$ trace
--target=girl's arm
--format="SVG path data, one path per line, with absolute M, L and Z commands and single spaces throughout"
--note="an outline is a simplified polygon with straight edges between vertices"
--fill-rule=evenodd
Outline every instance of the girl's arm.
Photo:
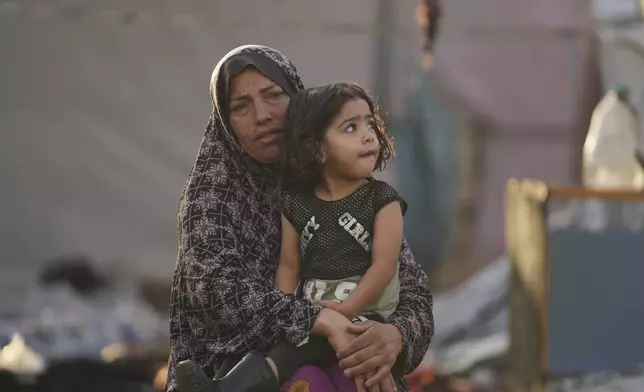
M 401 205 L 399 201 L 392 201 L 379 210 L 374 220 L 374 229 L 372 245 L 372 264 L 354 291 L 341 303 L 321 302 L 326 306 L 338 311 L 350 319 L 360 314 L 364 308 L 380 295 L 396 274 L 403 233 L 403 219 Z
M 299 241 L 299 237 L 295 228 L 283 214 L 281 216 L 282 232 L 281 253 L 275 280 L 275 288 L 287 293 L 293 293 L 298 285 L 301 260 Z

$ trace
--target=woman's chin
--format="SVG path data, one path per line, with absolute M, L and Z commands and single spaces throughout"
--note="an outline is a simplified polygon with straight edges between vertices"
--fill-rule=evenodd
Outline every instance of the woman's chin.
M 279 154 L 279 142 L 274 144 L 266 145 L 254 154 L 249 154 L 252 158 L 261 163 L 269 164 L 277 161 Z

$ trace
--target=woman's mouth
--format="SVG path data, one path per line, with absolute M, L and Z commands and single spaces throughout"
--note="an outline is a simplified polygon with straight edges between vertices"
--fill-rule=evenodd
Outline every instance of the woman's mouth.
M 281 129 L 274 129 L 272 130 L 266 131 L 261 133 L 257 136 L 256 140 L 265 144 L 271 144 L 275 142 L 281 137 L 282 133 Z

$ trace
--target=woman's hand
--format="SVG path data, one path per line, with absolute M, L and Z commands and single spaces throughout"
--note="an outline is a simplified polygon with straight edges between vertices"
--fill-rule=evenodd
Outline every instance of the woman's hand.
M 371 321 L 367 321 L 363 323 L 347 326 L 348 332 L 360 335 L 349 343 L 347 347 L 340 350 L 338 354 L 340 365 L 345 371 L 345 375 L 352 377 L 374 373 L 366 382 L 366 386 L 370 388 L 385 381 L 395 363 L 398 356 L 402 350 L 402 335 L 396 326 Z

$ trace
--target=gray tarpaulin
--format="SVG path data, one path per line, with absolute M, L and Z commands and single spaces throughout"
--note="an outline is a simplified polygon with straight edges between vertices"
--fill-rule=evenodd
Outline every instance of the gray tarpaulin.
M 214 63 L 233 46 L 250 43 L 270 44 L 284 51 L 298 66 L 308 85 L 349 79 L 372 87 L 376 12 L 373 1 L 236 0 L 233 4 L 203 0 L 58 0 L 4 1 L 0 4 L 0 286 L 24 287 L 24 277 L 34 273 L 46 259 L 65 253 L 88 253 L 99 261 L 124 260 L 129 271 L 165 279 L 171 274 L 176 252 L 175 218 L 179 193 L 192 163 L 209 113 L 207 83 Z M 476 255 L 482 264 L 502 250 L 502 188 L 508 176 L 530 176 L 563 182 L 570 178 L 573 124 L 581 112 L 577 98 L 585 76 L 581 70 L 586 53 L 577 29 L 583 1 L 482 0 L 445 2 L 445 27 L 437 52 L 437 70 L 474 110 L 495 121 L 499 130 L 487 140 L 480 200 Z M 404 117 L 404 98 L 413 83 L 408 66 L 420 49 L 419 33 L 413 20 L 415 1 L 400 2 L 395 8 L 391 62 L 391 107 L 385 109 L 394 117 Z M 534 129 L 546 130 L 543 136 L 528 136 Z M 536 59 L 548 58 L 551 68 L 544 67 Z
M 176 250 L 175 227 L 179 193 L 192 164 L 208 117 L 209 107 L 207 84 L 211 63 L 209 55 L 197 56 L 185 37 L 158 29 L 133 26 L 142 30 L 134 34 L 104 26 L 89 28 L 83 23 L 40 21 L 36 18 L 5 17 L 1 21 L 0 35 L 2 84 L 0 96 L 0 194 L 2 282 L 21 281 L 9 277 L 13 274 L 31 274 L 45 259 L 68 253 L 85 253 L 105 263 L 120 258 L 136 271 L 153 276 L 168 276 L 172 269 Z M 190 70 L 183 68 L 186 61 L 198 64 Z M 203 91 L 201 99 L 193 91 Z
M 373 13 L 360 11 L 365 3 L 347 6 L 347 16 L 337 14 L 331 5 L 319 6 L 317 2 L 284 1 L 276 2 L 241 0 L 230 6 L 204 0 L 187 0 L 180 3 L 165 0 L 93 1 L 34 0 L 0 2 L 0 288 L 9 292 L 25 287 L 47 259 L 70 253 L 88 255 L 104 265 L 121 260 L 128 272 L 167 281 L 174 267 L 177 245 L 175 228 L 179 195 L 193 163 L 212 106 L 207 92 L 210 75 L 218 59 L 234 46 L 251 43 L 271 45 L 284 51 L 299 68 L 308 85 L 337 80 L 350 80 L 369 85 Z M 318 50 L 333 43 L 335 56 L 351 57 L 351 62 L 334 60 Z M 305 23 L 301 16 L 311 14 Z M 408 17 L 413 17 L 413 4 Z

